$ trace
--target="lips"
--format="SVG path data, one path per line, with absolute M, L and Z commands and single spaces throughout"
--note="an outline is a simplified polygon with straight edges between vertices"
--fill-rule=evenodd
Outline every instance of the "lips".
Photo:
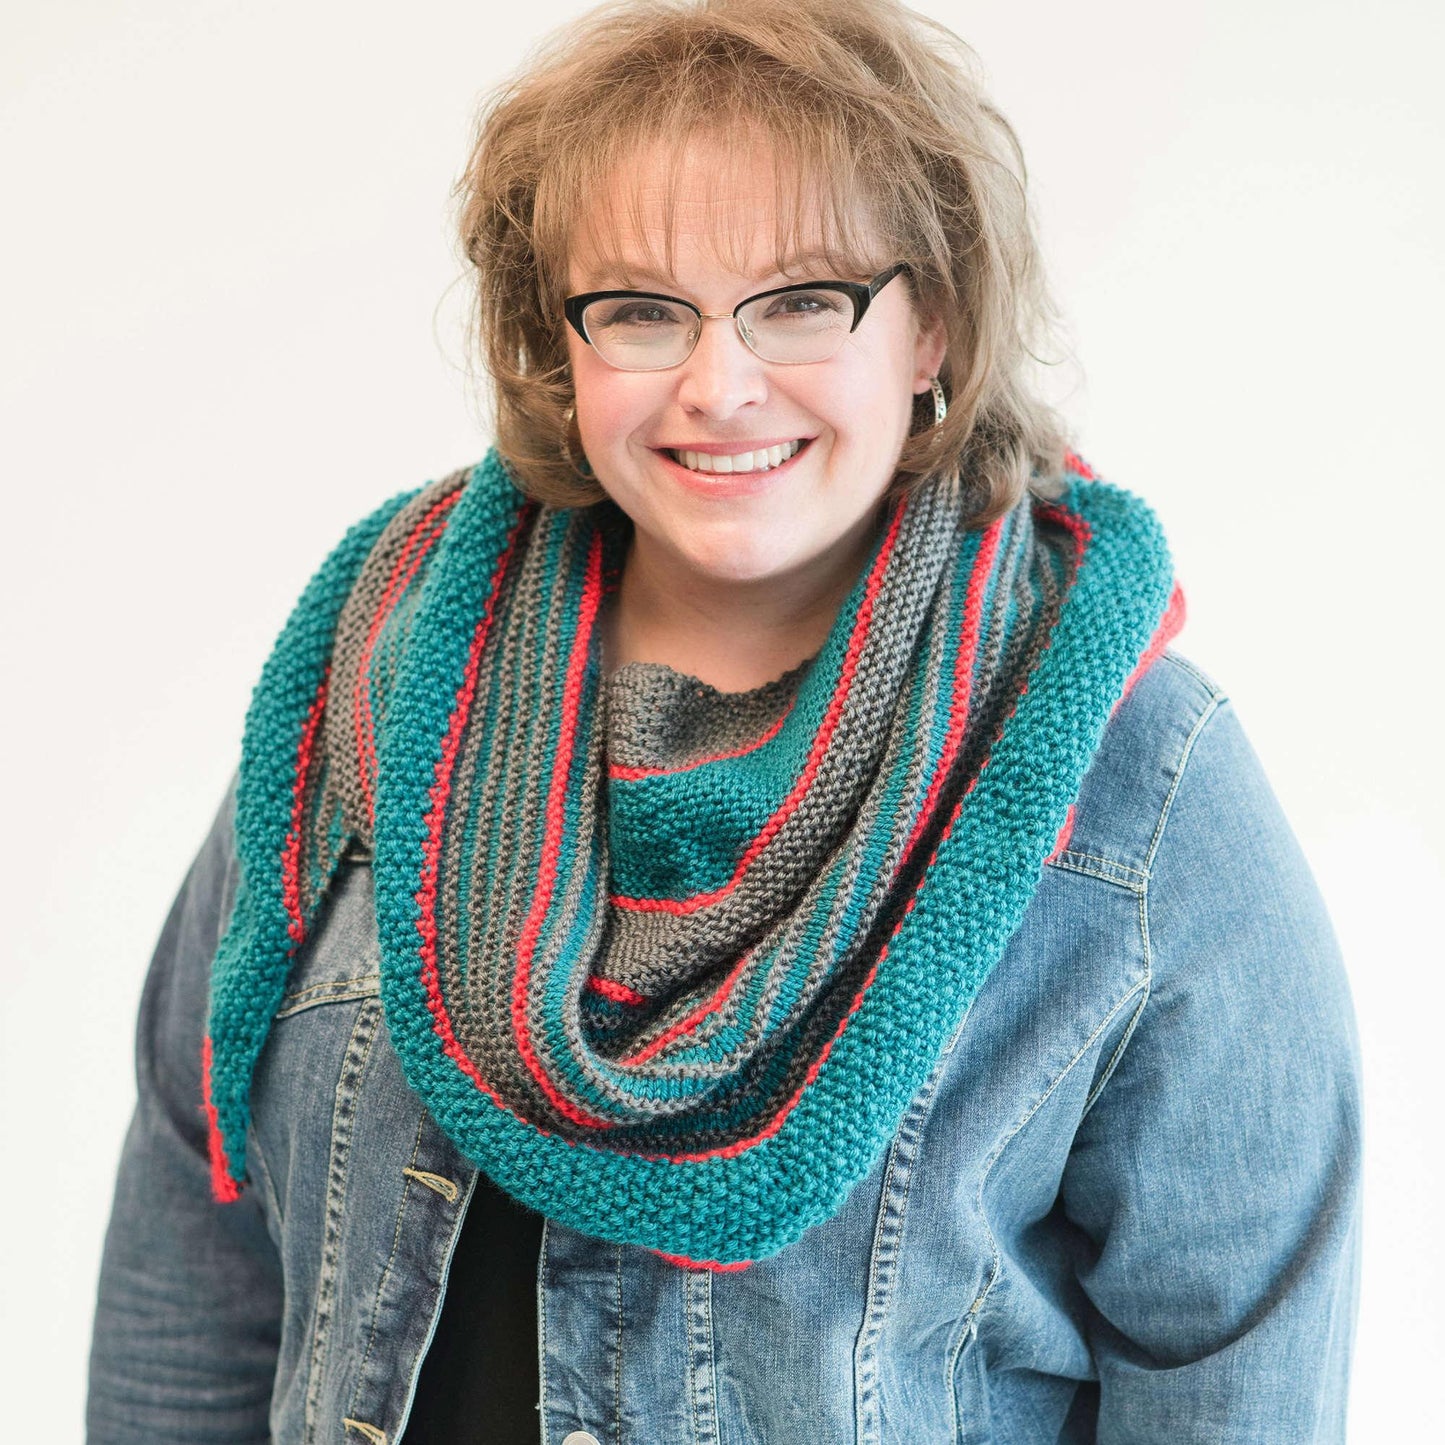
M 670 458 L 687 469 L 698 472 L 729 474 L 768 471 L 795 456 L 806 444 L 809 438 L 802 438 L 777 445 L 729 454 L 718 454 L 687 449 L 663 449 Z

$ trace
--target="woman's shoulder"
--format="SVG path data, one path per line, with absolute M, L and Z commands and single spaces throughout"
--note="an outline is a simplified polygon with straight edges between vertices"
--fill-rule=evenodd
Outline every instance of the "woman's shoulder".
M 1180 892 L 1204 905 L 1246 875 L 1272 878 L 1276 888 L 1307 894 L 1314 886 L 1296 839 L 1228 694 L 1206 671 L 1173 648 L 1166 649 L 1138 679 L 1111 716 L 1077 798 L 1066 847 L 1054 861 L 1158 894 Z
M 1232 732 L 1229 745 L 1239 767 L 1246 766 L 1248 749 L 1224 690 L 1206 672 L 1173 648 L 1168 648 L 1140 675 L 1110 717 L 1076 800 L 1066 846 L 1052 861 L 1079 871 L 1099 873 L 1116 882 L 1142 885 L 1147 879 L 1171 803 L 1202 734 L 1213 729 Z
M 1137 890 L 1157 986 L 1184 969 L 1197 984 L 1202 973 L 1230 977 L 1232 997 L 1258 999 L 1260 989 L 1289 990 L 1289 982 L 1337 1000 L 1346 997 L 1337 944 L 1311 869 L 1232 703 L 1220 685 L 1194 663 L 1171 649 L 1162 653 L 1115 710 L 1077 800 L 1074 827 L 1056 864 Z

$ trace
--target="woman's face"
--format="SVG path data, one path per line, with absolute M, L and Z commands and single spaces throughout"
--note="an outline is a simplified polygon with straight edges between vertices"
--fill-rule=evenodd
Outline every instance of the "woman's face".
M 766 363 L 745 345 L 732 321 L 705 320 L 691 357 L 673 369 L 645 372 L 616 370 L 567 326 L 578 425 L 585 454 L 601 486 L 635 523 L 634 550 L 681 583 L 831 585 L 858 564 L 909 429 L 914 394 L 926 391 L 943 355 L 941 328 L 922 329 L 904 276 L 881 288 L 858 327 L 829 360 L 798 365 Z M 634 288 L 682 297 L 706 313 L 729 315 L 740 301 L 761 291 L 803 280 L 869 280 L 868 276 L 835 276 L 813 267 L 777 273 L 772 168 L 763 164 L 754 180 L 721 182 L 728 165 L 705 146 L 689 151 L 674 199 L 673 276 L 648 271 L 647 256 L 665 256 L 662 188 L 642 191 L 640 212 L 618 204 L 610 214 L 638 216 L 638 230 L 615 238 L 627 275 L 603 267 L 584 239 L 570 262 L 570 291 Z M 689 467 L 678 456 L 685 450 L 722 458 L 800 442 L 803 448 L 779 466 L 726 473 Z M 727 245 L 716 245 L 719 225 L 732 230 Z M 743 258 L 724 265 L 715 253 Z

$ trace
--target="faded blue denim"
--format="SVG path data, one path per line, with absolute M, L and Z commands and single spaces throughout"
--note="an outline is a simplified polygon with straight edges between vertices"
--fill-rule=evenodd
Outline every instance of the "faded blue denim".
M 876 1167 L 836 1216 L 778 1255 L 733 1274 L 679 1269 L 649 1252 L 546 1226 L 537 1274 L 543 1441 L 627 1445 L 1105 1442 L 1316 1442 L 1341 1440 L 1356 1289 L 1360 1164 L 1359 1069 L 1351 1005 L 1331 928 L 1308 870 L 1226 698 L 1192 665 L 1170 652 L 1118 709 L 1082 790 L 1069 849 L 1049 864 L 1025 920 Z M 477 1177 L 404 1083 L 382 1013 L 369 866 L 346 866 L 322 926 L 304 949 L 255 1079 L 251 1186 L 237 1205 L 210 1204 L 199 1069 L 209 962 L 236 888 L 229 795 L 164 928 L 144 992 L 138 1031 L 139 1105 L 123 1152 L 99 1289 L 88 1406 L 92 1442 L 399 1441 L 442 1300 L 450 1257 Z

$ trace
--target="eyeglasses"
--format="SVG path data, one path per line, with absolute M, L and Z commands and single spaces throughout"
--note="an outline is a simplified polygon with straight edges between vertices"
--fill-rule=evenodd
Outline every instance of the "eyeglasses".
M 564 311 L 568 323 L 610 366 L 627 371 L 649 371 L 673 368 L 685 362 L 695 348 L 704 319 L 732 320 L 745 344 L 763 361 L 780 364 L 805 364 L 829 359 L 860 324 L 873 298 L 895 277 L 908 269 L 906 263 L 897 263 L 865 283 L 832 280 L 777 288 L 746 298 L 729 313 L 704 313 L 694 304 L 678 297 L 624 290 L 590 292 L 565 298 Z

